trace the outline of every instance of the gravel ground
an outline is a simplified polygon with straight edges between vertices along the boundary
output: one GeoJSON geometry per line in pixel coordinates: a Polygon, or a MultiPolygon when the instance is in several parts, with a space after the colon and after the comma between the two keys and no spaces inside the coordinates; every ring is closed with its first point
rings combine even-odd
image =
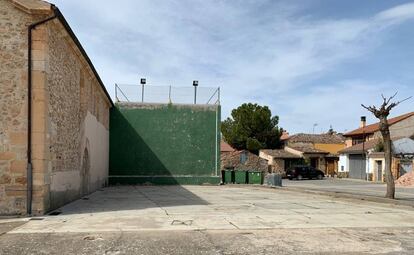
{"type": "Polygon", "coordinates": [[[372,228],[368,229],[340,228],[330,228],[328,229],[295,229],[236,231],[231,230],[221,231],[159,231],[91,233],[5,234],[0,237],[0,254],[132,254],[243,254],[374,254],[414,254],[414,229],[372,228]]]}

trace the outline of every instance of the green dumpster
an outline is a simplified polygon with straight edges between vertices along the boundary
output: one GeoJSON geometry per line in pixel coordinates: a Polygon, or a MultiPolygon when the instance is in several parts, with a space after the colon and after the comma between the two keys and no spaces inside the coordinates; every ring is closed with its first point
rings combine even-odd
{"type": "Polygon", "coordinates": [[[223,183],[234,183],[234,170],[230,170],[228,169],[223,171],[223,183]]]}
{"type": "Polygon", "coordinates": [[[237,184],[246,184],[247,182],[247,172],[245,171],[235,171],[234,174],[234,182],[237,184]]]}
{"type": "Polygon", "coordinates": [[[248,179],[247,183],[250,184],[258,184],[262,185],[263,183],[263,173],[260,171],[248,171],[248,179]]]}

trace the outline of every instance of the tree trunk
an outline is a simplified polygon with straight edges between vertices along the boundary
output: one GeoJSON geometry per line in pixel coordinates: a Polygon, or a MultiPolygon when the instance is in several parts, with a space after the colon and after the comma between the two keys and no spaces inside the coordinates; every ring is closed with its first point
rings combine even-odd
{"type": "Polygon", "coordinates": [[[382,135],[383,139],[384,146],[385,162],[385,176],[387,187],[387,191],[385,197],[387,198],[394,199],[395,197],[395,187],[394,178],[392,174],[391,167],[392,169],[392,151],[391,140],[388,122],[386,117],[381,117],[380,120],[380,131],[382,135]]]}

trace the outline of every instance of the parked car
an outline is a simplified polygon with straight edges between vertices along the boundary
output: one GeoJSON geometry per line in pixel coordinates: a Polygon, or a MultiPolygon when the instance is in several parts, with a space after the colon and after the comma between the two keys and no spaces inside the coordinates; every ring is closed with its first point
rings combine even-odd
{"type": "Polygon", "coordinates": [[[290,180],[294,179],[301,180],[305,178],[311,179],[315,178],[320,180],[324,178],[324,174],[322,171],[310,166],[296,166],[287,170],[286,173],[287,178],[290,180]]]}

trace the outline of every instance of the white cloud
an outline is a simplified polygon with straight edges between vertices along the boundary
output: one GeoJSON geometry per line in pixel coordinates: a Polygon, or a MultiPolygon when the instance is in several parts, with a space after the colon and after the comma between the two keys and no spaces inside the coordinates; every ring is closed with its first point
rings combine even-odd
{"type": "Polygon", "coordinates": [[[405,4],[399,5],[381,12],[376,15],[375,18],[379,20],[386,21],[390,21],[394,23],[397,22],[401,22],[408,19],[412,19],[414,16],[414,3],[409,3],[405,4]]]}
{"type": "Polygon", "coordinates": [[[223,116],[227,116],[231,109],[246,101],[251,101],[270,105],[281,118],[282,125],[294,131],[308,131],[308,126],[316,120],[325,126],[329,123],[349,127],[347,122],[358,117],[360,103],[381,90],[386,91],[392,82],[381,81],[379,86],[367,77],[350,77],[345,81],[334,81],[330,84],[311,85],[313,80],[334,72],[345,62],[360,58],[381,45],[383,36],[390,28],[414,16],[414,4],[400,5],[365,18],[345,19],[324,19],[301,15],[306,7],[293,5],[285,2],[263,1],[155,1],[149,0],[131,1],[68,1],[56,0],[83,43],[106,84],[111,88],[115,82],[134,83],[142,76],[147,77],[150,84],[188,86],[194,78],[200,80],[200,86],[222,86],[223,116]],[[331,116],[337,116],[339,111],[343,117],[330,121],[331,116]]]}

